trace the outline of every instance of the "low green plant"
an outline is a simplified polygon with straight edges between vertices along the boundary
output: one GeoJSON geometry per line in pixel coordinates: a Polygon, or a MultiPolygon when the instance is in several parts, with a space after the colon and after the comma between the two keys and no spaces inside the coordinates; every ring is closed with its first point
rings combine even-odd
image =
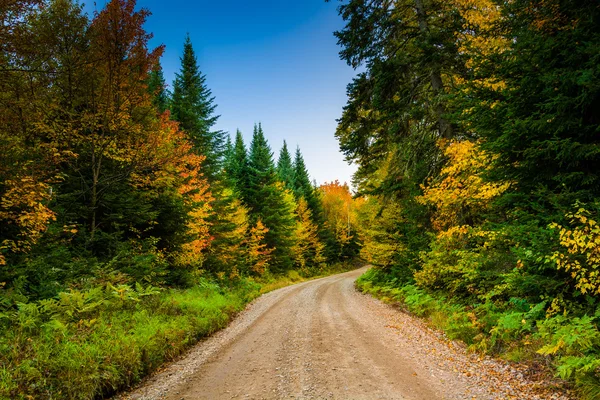
{"type": "Polygon", "coordinates": [[[22,399],[29,398],[49,399],[53,398],[92,399],[109,395],[136,382],[166,361],[174,358],[199,339],[225,326],[234,314],[241,310],[247,302],[259,294],[259,287],[255,284],[241,284],[236,287],[224,289],[213,283],[207,281],[191,289],[162,291],[149,285],[107,285],[86,290],[72,290],[61,293],[57,298],[30,303],[19,303],[14,311],[8,311],[12,323],[0,331],[0,398],[22,399]]]}

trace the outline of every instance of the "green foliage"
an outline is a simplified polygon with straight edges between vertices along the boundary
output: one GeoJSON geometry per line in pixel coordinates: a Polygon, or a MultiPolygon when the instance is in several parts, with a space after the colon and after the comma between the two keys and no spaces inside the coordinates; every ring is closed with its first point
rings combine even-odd
{"type": "Polygon", "coordinates": [[[23,398],[30,396],[41,399],[61,397],[76,399],[90,399],[111,394],[118,390],[133,384],[168,360],[172,359],[199,339],[225,326],[229,319],[249,301],[258,295],[260,286],[248,282],[229,288],[222,288],[204,279],[195,288],[184,291],[163,291],[151,286],[108,285],[84,291],[72,290],[61,294],[58,298],[34,303],[20,304],[10,315],[11,324],[4,327],[0,340],[0,361],[3,366],[0,372],[0,397],[23,398]]]}
{"type": "Polygon", "coordinates": [[[216,178],[221,166],[225,143],[224,132],[211,130],[218,120],[219,116],[215,114],[216,105],[211,91],[206,84],[206,77],[200,71],[191,40],[188,34],[184,43],[183,55],[181,59],[181,71],[176,74],[176,78],[173,84],[173,93],[171,107],[173,119],[179,122],[181,127],[189,136],[193,142],[196,151],[206,157],[204,164],[206,173],[212,183],[216,178]]]}
{"type": "Polygon", "coordinates": [[[360,167],[354,178],[360,193],[369,196],[362,213],[362,255],[378,269],[357,282],[360,288],[391,301],[397,301],[454,337],[467,342],[473,349],[513,358],[544,359],[556,365],[559,376],[574,381],[590,399],[599,393],[597,320],[598,298],[598,209],[600,158],[598,109],[600,102],[598,50],[600,46],[600,11],[594,2],[517,0],[513,2],[477,1],[422,2],[347,0],[338,8],[347,25],[336,34],[342,47],[341,58],[353,66],[364,68],[348,87],[348,100],[336,132],[342,152],[360,167]]]}
{"type": "Polygon", "coordinates": [[[161,65],[158,62],[155,67],[150,71],[148,82],[148,89],[149,93],[153,96],[153,104],[159,113],[164,113],[168,108],[170,100],[170,93],[168,92],[166,83],[161,65]]]}
{"type": "Polygon", "coordinates": [[[294,190],[295,184],[295,174],[294,167],[291,156],[288,149],[286,141],[284,141],[283,145],[280,151],[277,164],[277,171],[278,179],[285,184],[285,188],[290,190],[294,190]]]}
{"type": "Polygon", "coordinates": [[[248,198],[249,180],[250,173],[249,168],[247,151],[244,142],[242,134],[239,130],[237,130],[232,150],[227,156],[225,160],[225,168],[227,175],[232,181],[237,193],[240,198],[245,200],[248,198]]]}
{"type": "Polygon", "coordinates": [[[250,210],[253,222],[261,220],[268,229],[265,238],[268,247],[273,250],[271,264],[275,272],[282,272],[291,269],[293,264],[292,248],[294,244],[293,231],[295,224],[294,212],[296,208],[295,202],[284,187],[282,183],[278,181],[272,153],[260,124],[254,128],[248,163],[248,186],[243,192],[243,200],[250,210]]]}

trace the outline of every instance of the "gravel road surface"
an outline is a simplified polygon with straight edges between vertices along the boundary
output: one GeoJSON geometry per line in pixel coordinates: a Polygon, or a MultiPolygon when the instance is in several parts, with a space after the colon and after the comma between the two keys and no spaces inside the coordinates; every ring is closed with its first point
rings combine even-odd
{"type": "Polygon", "coordinates": [[[271,292],[254,301],[229,327],[197,345],[185,357],[154,376],[137,389],[121,397],[125,399],[166,399],[170,400],[215,399],[408,399],[569,399],[566,394],[541,390],[536,382],[530,382],[523,371],[501,362],[468,354],[463,347],[444,339],[443,335],[427,328],[421,321],[371,297],[357,292],[354,287],[354,280],[367,269],[362,269],[303,283],[271,292]]]}

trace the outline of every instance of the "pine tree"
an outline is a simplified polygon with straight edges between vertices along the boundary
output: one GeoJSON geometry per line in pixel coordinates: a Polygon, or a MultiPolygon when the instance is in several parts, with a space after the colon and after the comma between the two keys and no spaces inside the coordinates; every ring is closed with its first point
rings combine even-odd
{"type": "Polygon", "coordinates": [[[293,164],[294,172],[294,193],[297,200],[301,198],[305,199],[311,212],[314,223],[315,221],[319,226],[323,222],[322,217],[322,207],[315,187],[311,184],[309,175],[301,152],[299,147],[297,147],[293,164]]]}
{"type": "Polygon", "coordinates": [[[266,242],[273,251],[273,258],[272,265],[277,270],[283,271],[291,268],[293,263],[291,249],[294,243],[293,236],[295,203],[292,195],[288,195],[282,183],[278,182],[271,150],[265,138],[260,124],[254,128],[253,139],[250,147],[248,187],[244,200],[251,210],[254,220],[260,219],[269,230],[265,237],[266,242]]]}
{"type": "Polygon", "coordinates": [[[235,140],[230,151],[227,154],[225,162],[225,167],[227,175],[232,181],[236,192],[243,201],[247,203],[247,192],[249,184],[249,169],[247,149],[244,143],[243,137],[241,132],[237,129],[235,140]]]}
{"type": "Polygon", "coordinates": [[[278,159],[277,170],[278,179],[285,184],[285,187],[290,190],[294,190],[294,168],[291,157],[285,139],[278,159]]]}
{"type": "Polygon", "coordinates": [[[219,116],[215,114],[216,105],[212,93],[206,85],[206,77],[200,71],[189,34],[184,42],[184,53],[181,59],[181,70],[177,75],[173,86],[172,113],[173,119],[179,122],[181,127],[189,136],[193,142],[196,151],[206,157],[204,165],[206,174],[211,183],[215,180],[220,170],[224,148],[224,132],[211,130],[218,120],[219,116]]]}
{"type": "Polygon", "coordinates": [[[166,83],[161,65],[158,62],[152,69],[149,75],[148,84],[148,90],[152,97],[152,102],[157,109],[159,113],[164,113],[168,109],[169,103],[169,93],[167,89],[166,83]]]}
{"type": "Polygon", "coordinates": [[[261,124],[254,127],[253,138],[250,146],[249,159],[249,173],[248,192],[245,200],[250,207],[256,211],[261,211],[264,200],[264,188],[273,185],[276,181],[276,174],[273,159],[273,154],[265,138],[261,124]]]}

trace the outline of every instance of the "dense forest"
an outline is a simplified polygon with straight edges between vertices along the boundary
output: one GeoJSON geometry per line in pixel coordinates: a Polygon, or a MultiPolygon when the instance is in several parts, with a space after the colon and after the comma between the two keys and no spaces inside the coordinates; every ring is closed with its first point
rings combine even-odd
{"type": "Polygon", "coordinates": [[[346,24],[336,35],[342,48],[341,57],[360,72],[348,87],[348,99],[336,133],[344,154],[359,166],[354,182],[367,201],[360,214],[363,244],[362,255],[376,267],[358,281],[362,289],[403,303],[413,312],[427,317],[434,326],[444,329],[450,338],[463,340],[474,350],[540,365],[553,364],[559,376],[573,381],[585,398],[600,398],[600,159],[600,6],[597,1],[553,0],[395,0],[352,0],[343,2],[339,10],[346,24]]]}
{"type": "Polygon", "coordinates": [[[0,317],[0,398],[98,398],[133,384],[202,337],[224,326],[232,315],[269,286],[318,275],[355,258],[359,251],[354,202],[347,185],[334,182],[317,187],[311,181],[300,149],[291,152],[284,141],[276,164],[261,125],[255,125],[248,148],[239,130],[234,137],[213,128],[218,118],[215,100],[200,69],[190,37],[184,41],[180,69],[172,85],[167,85],[159,63],[164,47],[148,48],[152,35],[143,28],[150,11],[137,8],[135,0],[112,0],[90,18],[75,0],[16,0],[1,3],[0,12],[0,317]]]}
{"type": "Polygon", "coordinates": [[[600,6],[596,0],[347,0],[336,3],[346,26],[336,33],[342,59],[357,70],[336,133],[343,154],[359,167],[354,179],[355,192],[337,181],[317,186],[311,180],[300,149],[290,150],[284,141],[276,160],[260,123],[255,126],[248,145],[239,131],[233,135],[217,130],[217,103],[198,64],[191,38],[183,38],[180,69],[171,85],[166,84],[160,63],[164,47],[148,48],[152,34],[143,27],[151,11],[137,7],[135,0],[112,0],[90,17],[75,0],[8,0],[0,6],[0,398],[101,398],[132,385],[201,338],[225,326],[232,316],[266,289],[340,269],[360,258],[373,266],[357,283],[359,289],[403,305],[475,351],[547,368],[574,385],[583,398],[600,399],[600,6]]]}

